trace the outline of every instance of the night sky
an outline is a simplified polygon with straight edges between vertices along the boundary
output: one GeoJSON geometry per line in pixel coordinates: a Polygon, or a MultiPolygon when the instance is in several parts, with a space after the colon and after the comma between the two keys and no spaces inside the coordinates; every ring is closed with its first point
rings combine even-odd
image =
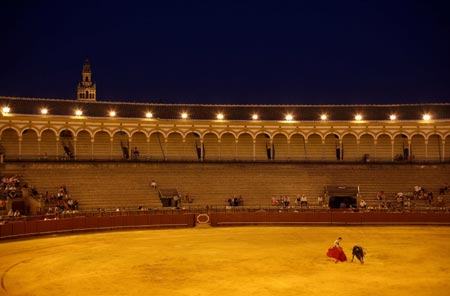
{"type": "Polygon", "coordinates": [[[174,103],[265,104],[350,104],[450,102],[450,1],[261,1],[250,2],[244,1],[149,1],[140,3],[132,1],[39,1],[3,0],[0,4],[0,52],[2,59],[0,75],[0,96],[11,96],[76,99],[76,85],[80,79],[84,57],[88,54],[97,88],[97,100],[174,103]]]}

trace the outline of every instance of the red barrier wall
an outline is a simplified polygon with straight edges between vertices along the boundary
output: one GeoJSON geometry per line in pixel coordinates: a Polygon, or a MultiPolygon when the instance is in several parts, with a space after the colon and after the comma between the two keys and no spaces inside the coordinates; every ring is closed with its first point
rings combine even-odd
{"type": "MultiPolygon", "coordinates": [[[[267,212],[259,212],[227,213],[209,213],[209,223],[214,226],[261,224],[285,225],[300,224],[339,225],[344,224],[348,225],[377,224],[445,224],[450,225],[450,213],[438,212],[391,213],[375,212],[267,212]]],[[[78,217],[53,220],[43,220],[15,221],[0,225],[0,238],[17,237],[27,235],[47,234],[61,232],[70,232],[90,229],[94,230],[153,226],[160,227],[172,226],[177,227],[192,227],[196,225],[196,214],[183,214],[165,215],[154,215],[118,216],[96,216],[78,217]]]]}
{"type": "Polygon", "coordinates": [[[374,224],[450,224],[450,213],[429,213],[423,212],[405,213],[361,212],[331,212],[280,212],[264,212],[242,213],[210,213],[210,222],[212,226],[229,225],[262,224],[326,224],[330,225],[334,224],[338,225],[343,224],[349,225],[374,224]]]}
{"type": "Polygon", "coordinates": [[[0,225],[0,238],[17,237],[27,235],[47,234],[51,233],[66,232],[94,229],[111,229],[127,227],[129,228],[136,227],[144,227],[148,226],[165,227],[171,226],[180,227],[191,227],[195,226],[195,214],[156,215],[141,215],[132,216],[94,216],[67,218],[59,219],[20,221],[15,221],[0,225]]]}

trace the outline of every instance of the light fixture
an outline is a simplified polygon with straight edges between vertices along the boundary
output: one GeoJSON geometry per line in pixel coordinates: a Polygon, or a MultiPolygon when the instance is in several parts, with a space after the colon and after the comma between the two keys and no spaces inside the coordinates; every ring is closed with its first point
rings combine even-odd
{"type": "Polygon", "coordinates": [[[292,121],[293,120],[293,116],[291,114],[287,114],[285,117],[285,120],[288,121],[292,121]]]}
{"type": "Polygon", "coordinates": [[[328,119],[326,118],[328,118],[326,114],[322,114],[320,117],[322,121],[323,120],[324,121],[328,119]]]}
{"type": "Polygon", "coordinates": [[[218,113],[217,115],[217,119],[220,120],[224,119],[224,115],[222,113],[218,113]]]}
{"type": "Polygon", "coordinates": [[[109,112],[109,116],[111,117],[115,117],[116,116],[116,112],[112,110],[112,111],[109,112]]]}
{"type": "Polygon", "coordinates": [[[355,114],[355,120],[360,121],[362,120],[362,115],[361,114],[357,114],[356,116],[355,114]]]}
{"type": "Polygon", "coordinates": [[[253,120],[257,120],[258,118],[258,114],[253,114],[252,117],[253,120]]]}
{"type": "Polygon", "coordinates": [[[185,112],[184,111],[181,115],[182,119],[187,119],[188,118],[188,114],[185,112]]]}
{"type": "Polygon", "coordinates": [[[47,115],[48,113],[48,109],[46,108],[42,108],[40,111],[42,115],[47,115]]]}
{"type": "Polygon", "coordinates": [[[2,113],[7,114],[10,112],[10,108],[7,106],[6,106],[2,108],[2,113]]]}
{"type": "Polygon", "coordinates": [[[389,120],[393,120],[391,121],[396,120],[396,118],[397,118],[395,114],[391,114],[389,118],[391,119],[389,120]]]}
{"type": "Polygon", "coordinates": [[[431,119],[431,115],[428,114],[424,114],[423,116],[423,120],[427,121],[431,119]]]}
{"type": "Polygon", "coordinates": [[[151,112],[147,112],[146,114],[146,118],[152,118],[153,116],[153,114],[151,112]]]}
{"type": "Polygon", "coordinates": [[[75,111],[75,115],[78,116],[82,116],[83,113],[82,110],[79,109],[75,111]]]}

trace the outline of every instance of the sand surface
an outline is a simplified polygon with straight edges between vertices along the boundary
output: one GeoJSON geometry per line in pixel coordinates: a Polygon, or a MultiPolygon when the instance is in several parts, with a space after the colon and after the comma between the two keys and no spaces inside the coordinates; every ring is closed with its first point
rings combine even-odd
{"type": "Polygon", "coordinates": [[[191,295],[247,295],[263,296],[268,295],[367,295],[415,295],[450,295],[450,227],[416,226],[397,227],[238,227],[222,228],[200,227],[188,229],[145,230],[66,235],[0,242],[1,295],[168,295],[172,296],[191,295]],[[343,236],[342,246],[351,260],[351,248],[355,243],[365,247],[367,255],[365,265],[356,262],[335,263],[324,254],[338,236],[343,236]]]}

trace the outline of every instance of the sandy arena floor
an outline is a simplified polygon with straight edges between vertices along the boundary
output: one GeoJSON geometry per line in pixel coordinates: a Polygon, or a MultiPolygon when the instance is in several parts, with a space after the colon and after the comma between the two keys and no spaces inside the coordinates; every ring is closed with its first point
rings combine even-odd
{"type": "Polygon", "coordinates": [[[0,242],[0,270],[2,274],[0,295],[168,295],[172,296],[185,295],[247,295],[263,296],[268,295],[397,295],[449,295],[450,287],[450,227],[411,226],[407,227],[244,227],[222,228],[198,227],[191,229],[146,230],[57,236],[5,242],[0,242]],[[351,246],[359,244],[366,248],[367,255],[365,264],[345,262],[336,264],[325,256],[327,249],[339,235],[343,237],[342,246],[351,260],[351,246]]]}

